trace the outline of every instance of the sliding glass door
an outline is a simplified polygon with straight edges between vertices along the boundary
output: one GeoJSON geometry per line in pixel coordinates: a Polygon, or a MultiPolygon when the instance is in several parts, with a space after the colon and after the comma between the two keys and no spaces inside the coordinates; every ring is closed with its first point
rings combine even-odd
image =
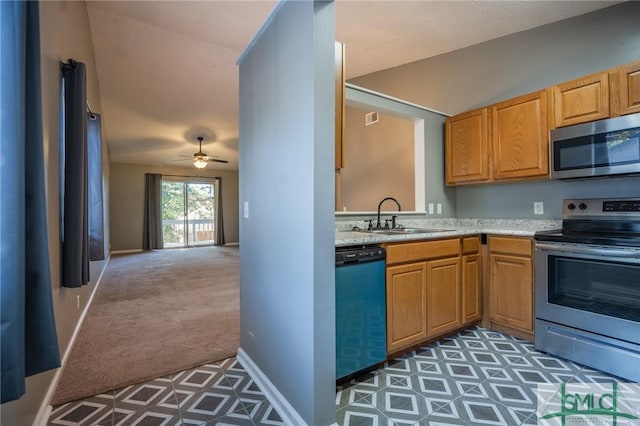
{"type": "Polygon", "coordinates": [[[214,203],[215,188],[213,184],[205,183],[190,183],[186,185],[186,195],[187,241],[187,245],[203,245],[214,244],[215,240],[214,229],[215,220],[214,203]]]}
{"type": "Polygon", "coordinates": [[[215,244],[215,201],[216,185],[212,183],[172,181],[163,180],[162,187],[163,240],[165,248],[215,244]]]}

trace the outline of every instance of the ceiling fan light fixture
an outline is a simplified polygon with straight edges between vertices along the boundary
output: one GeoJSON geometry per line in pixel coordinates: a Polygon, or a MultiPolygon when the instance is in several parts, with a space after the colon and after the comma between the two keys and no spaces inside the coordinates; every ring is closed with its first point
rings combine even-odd
{"type": "Polygon", "coordinates": [[[204,168],[206,167],[208,162],[207,159],[199,156],[195,156],[193,162],[194,166],[200,169],[204,168]]]}
{"type": "Polygon", "coordinates": [[[195,152],[193,159],[193,163],[195,167],[201,169],[206,167],[208,162],[208,156],[204,153],[202,151],[202,142],[204,138],[201,135],[197,138],[199,142],[199,150],[196,154],[195,152]]]}

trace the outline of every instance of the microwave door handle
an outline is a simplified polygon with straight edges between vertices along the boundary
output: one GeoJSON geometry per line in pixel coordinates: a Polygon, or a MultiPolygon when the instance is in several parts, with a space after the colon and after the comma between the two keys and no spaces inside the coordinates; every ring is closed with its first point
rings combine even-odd
{"type": "Polygon", "coordinates": [[[607,248],[591,247],[586,247],[575,245],[560,245],[544,243],[536,243],[536,249],[544,251],[553,251],[567,253],[594,255],[611,257],[628,258],[640,258],[640,250],[623,250],[607,248]]]}

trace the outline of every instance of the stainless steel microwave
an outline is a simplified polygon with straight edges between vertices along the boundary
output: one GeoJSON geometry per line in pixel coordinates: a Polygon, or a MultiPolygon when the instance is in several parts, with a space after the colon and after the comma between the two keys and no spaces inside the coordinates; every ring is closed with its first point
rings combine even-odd
{"type": "Polygon", "coordinates": [[[621,175],[640,174],[640,113],[628,115],[555,129],[550,132],[550,145],[551,179],[577,179],[621,175]]]}

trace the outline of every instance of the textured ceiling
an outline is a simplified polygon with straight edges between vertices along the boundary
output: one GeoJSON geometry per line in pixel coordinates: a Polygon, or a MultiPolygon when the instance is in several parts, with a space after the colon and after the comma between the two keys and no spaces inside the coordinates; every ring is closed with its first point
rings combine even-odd
{"type": "MultiPolygon", "coordinates": [[[[229,164],[209,163],[208,168],[237,170],[238,106],[238,70],[235,62],[275,6],[275,0],[259,1],[89,1],[87,7],[95,54],[106,137],[112,162],[193,166],[189,160],[174,161],[198,151],[196,136],[204,136],[203,151],[210,155],[229,160],[229,164]]],[[[336,5],[336,39],[345,43],[347,79],[444,53],[509,34],[593,11],[619,2],[605,1],[359,1],[337,0],[336,5]]]]}

